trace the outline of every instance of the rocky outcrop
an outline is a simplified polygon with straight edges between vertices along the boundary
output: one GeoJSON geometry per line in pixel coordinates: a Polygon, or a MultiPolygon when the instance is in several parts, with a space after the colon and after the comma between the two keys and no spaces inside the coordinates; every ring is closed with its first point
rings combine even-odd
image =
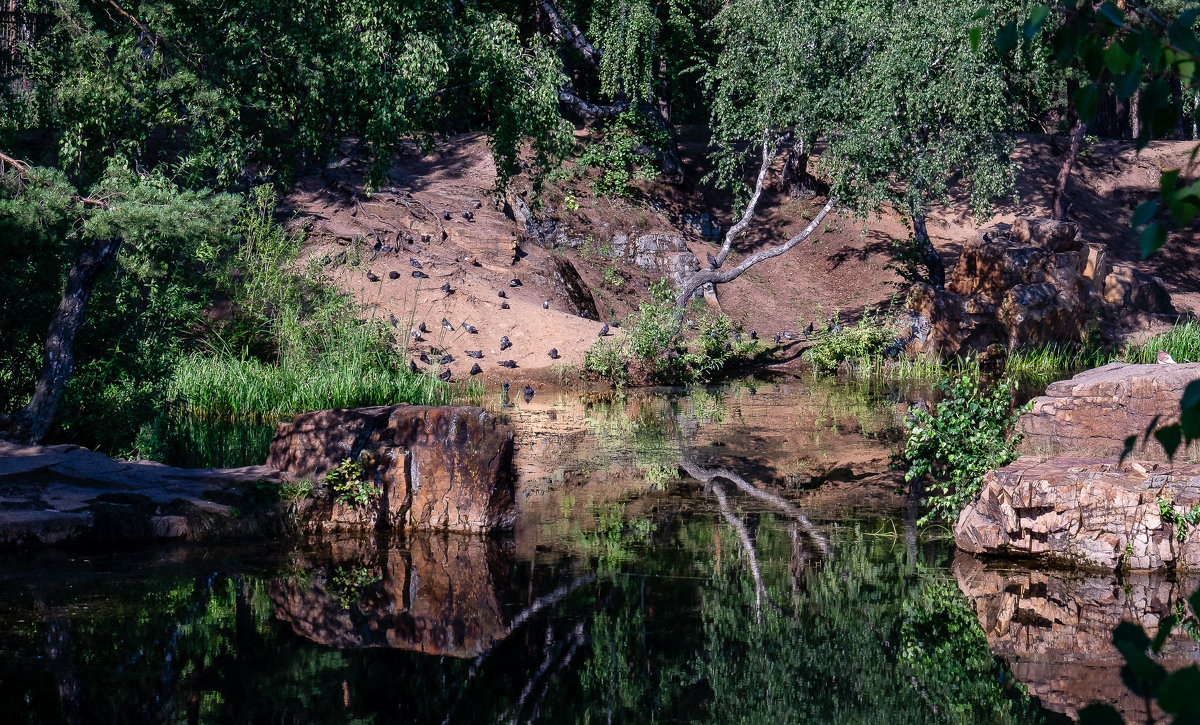
{"type": "Polygon", "coordinates": [[[615,260],[634,264],[648,274],[667,276],[678,286],[691,277],[700,269],[700,263],[681,237],[671,234],[646,234],[635,238],[622,234],[616,234],[612,241],[613,256],[615,260]]]}
{"type": "Polygon", "coordinates": [[[510,633],[500,606],[499,587],[506,581],[506,561],[501,542],[488,538],[449,535],[413,537],[405,550],[362,548],[363,541],[335,542],[335,555],[331,563],[313,568],[306,577],[295,579],[277,578],[271,582],[270,593],[276,618],[289,623],[296,633],[319,644],[340,649],[391,648],[459,658],[478,657],[510,633]],[[347,551],[361,546],[363,551],[347,551]]]}
{"type": "Polygon", "coordinates": [[[549,259],[549,263],[555,283],[567,301],[567,307],[573,314],[595,320],[600,319],[594,298],[590,289],[583,280],[572,263],[563,257],[554,256],[549,259]]]}
{"type": "Polygon", "coordinates": [[[1022,459],[986,475],[978,498],[961,512],[954,527],[955,544],[968,553],[1037,558],[1056,564],[1107,570],[1125,569],[1139,571],[1169,568],[1200,571],[1200,528],[1185,521],[1200,504],[1200,465],[1155,468],[1155,464],[1122,466],[1088,459],[1022,459]]]}
{"type": "MultiPolygon", "coordinates": [[[[1184,604],[1200,581],[1161,573],[1086,575],[1068,572],[989,569],[974,557],[958,554],[952,567],[959,586],[973,607],[993,653],[1005,658],[1016,678],[1048,709],[1076,718],[1079,709],[1093,702],[1108,702],[1124,714],[1125,722],[1145,722],[1145,701],[1124,685],[1120,670],[1125,661],[1112,644],[1112,632],[1121,621],[1133,621],[1153,636],[1162,620],[1184,604]]],[[[1169,671],[1200,661],[1200,645],[1178,629],[1166,641],[1158,661],[1169,671]]]]}
{"type": "MultiPolygon", "coordinates": [[[[1032,454],[1104,458],[1114,461],[1122,454],[1125,439],[1132,434],[1143,435],[1152,424],[1165,425],[1178,421],[1182,394],[1188,383],[1200,378],[1200,363],[1166,365],[1111,363],[1102,367],[1085,371],[1068,380],[1052,383],[1043,395],[1033,400],[1031,410],[1019,419],[1017,430],[1023,434],[1022,451],[1032,454]]],[[[1143,448],[1140,444],[1136,454],[1139,459],[1166,461],[1165,450],[1152,438],[1143,448]]]]}
{"type": "Polygon", "coordinates": [[[148,461],[122,461],[73,445],[25,446],[0,440],[0,549],[82,544],[143,544],[167,541],[217,541],[273,535],[288,527],[285,514],[276,507],[255,503],[261,496],[245,496],[253,488],[272,489],[276,472],[261,466],[232,469],[179,469],[148,461]]]}
{"type": "Polygon", "coordinates": [[[362,507],[339,503],[329,494],[313,508],[309,521],[317,531],[401,528],[480,532],[511,526],[513,519],[512,430],[481,408],[462,406],[433,407],[398,405],[352,409],[324,410],[299,415],[291,423],[281,424],[271,445],[268,464],[290,478],[321,477],[347,458],[360,461],[377,494],[362,507]]]}
{"type": "Polygon", "coordinates": [[[980,231],[963,249],[944,290],[925,286],[919,289],[910,306],[915,320],[909,349],[914,352],[959,355],[982,352],[996,342],[1011,350],[1020,345],[1079,342],[1093,313],[1108,308],[1122,314],[1131,310],[1161,314],[1172,312],[1170,299],[1160,280],[1123,265],[1109,265],[1105,247],[1080,241],[1077,224],[1040,219],[1019,218],[1011,225],[997,225],[980,231]]]}

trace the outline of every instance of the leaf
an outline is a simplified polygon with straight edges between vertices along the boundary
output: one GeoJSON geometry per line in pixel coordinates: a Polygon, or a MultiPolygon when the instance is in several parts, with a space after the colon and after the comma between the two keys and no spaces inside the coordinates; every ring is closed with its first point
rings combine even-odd
{"type": "Polygon", "coordinates": [[[1035,35],[1039,32],[1045,21],[1049,13],[1049,8],[1043,5],[1039,5],[1032,10],[1029,15],[1024,24],[1024,39],[1026,43],[1030,42],[1035,35]]]}
{"type": "Polygon", "coordinates": [[[1101,6],[1099,11],[1102,16],[1114,25],[1118,27],[1125,27],[1125,17],[1124,12],[1111,2],[1106,0],[1101,6]]]}
{"type": "Polygon", "coordinates": [[[1076,92],[1074,96],[1074,100],[1077,112],[1084,121],[1090,122],[1095,116],[1099,105],[1100,97],[1100,92],[1098,87],[1094,84],[1087,84],[1080,87],[1076,92]]]}
{"type": "Polygon", "coordinates": [[[970,45],[973,53],[978,53],[981,39],[981,29],[978,27],[971,27],[969,30],[969,35],[970,45]]]}
{"type": "Polygon", "coordinates": [[[1151,650],[1156,654],[1158,654],[1174,628],[1178,623],[1178,617],[1172,614],[1165,617],[1161,620],[1157,629],[1156,634],[1151,644],[1151,650]]]}
{"type": "Polygon", "coordinates": [[[1154,432],[1154,437],[1163,447],[1167,455],[1169,461],[1172,460],[1182,441],[1183,435],[1181,428],[1177,423],[1172,425],[1166,426],[1154,432]]]}
{"type": "Polygon", "coordinates": [[[1000,26],[997,31],[996,36],[996,46],[997,50],[1000,55],[1005,55],[1011,51],[1016,47],[1018,40],[1018,34],[1015,22],[1010,20],[1000,26]]]}
{"type": "Polygon", "coordinates": [[[1125,725],[1125,721],[1122,715],[1111,705],[1098,703],[1094,703],[1083,708],[1078,711],[1079,725],[1125,725]]]}
{"type": "Polygon", "coordinates": [[[1163,246],[1167,240],[1167,234],[1165,228],[1158,222],[1147,225],[1140,235],[1140,242],[1142,257],[1146,258],[1163,246]]]}
{"type": "Polygon", "coordinates": [[[1165,712],[1176,715],[1185,714],[1193,715],[1200,714],[1200,701],[1195,694],[1200,691],[1200,670],[1194,665],[1190,665],[1175,672],[1169,676],[1156,692],[1157,699],[1159,704],[1165,712]]]}
{"type": "Polygon", "coordinates": [[[1158,201],[1153,199],[1142,203],[1136,209],[1132,217],[1131,223],[1131,227],[1136,229],[1150,222],[1158,212],[1158,201]]]}

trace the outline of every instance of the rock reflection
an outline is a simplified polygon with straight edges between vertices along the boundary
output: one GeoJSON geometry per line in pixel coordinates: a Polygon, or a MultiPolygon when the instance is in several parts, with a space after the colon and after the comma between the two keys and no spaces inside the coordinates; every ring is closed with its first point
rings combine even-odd
{"type": "Polygon", "coordinates": [[[312,567],[307,577],[277,578],[271,582],[270,593],[276,617],[290,623],[295,632],[317,643],[342,649],[384,647],[462,658],[478,657],[510,632],[501,612],[498,584],[506,579],[511,559],[511,548],[498,539],[459,535],[431,535],[410,538],[403,549],[376,548],[371,541],[336,541],[326,563],[312,567]]]}
{"type": "MultiPolygon", "coordinates": [[[[1048,709],[1076,718],[1079,709],[1093,702],[1107,702],[1117,708],[1128,722],[1147,721],[1146,703],[1126,688],[1119,673],[1124,660],[1112,644],[1112,631],[1123,620],[1132,621],[1153,635],[1162,619],[1186,606],[1186,599],[1200,583],[1196,578],[1179,579],[1160,573],[1117,575],[1083,575],[1075,572],[990,569],[970,555],[959,553],[953,563],[958,585],[971,602],[986,635],[991,651],[1007,660],[1015,677],[1048,709]]],[[[1200,660],[1200,645],[1177,627],[1164,646],[1159,661],[1169,672],[1200,660]]],[[[1161,710],[1149,715],[1151,720],[1162,720],[1161,710]]]]}

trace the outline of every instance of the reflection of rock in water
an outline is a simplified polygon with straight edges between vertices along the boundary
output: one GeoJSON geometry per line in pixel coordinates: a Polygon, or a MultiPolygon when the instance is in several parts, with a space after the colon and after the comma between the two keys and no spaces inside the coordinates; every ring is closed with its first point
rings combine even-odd
{"type": "Polygon", "coordinates": [[[297,633],[320,644],[340,648],[388,647],[456,657],[476,657],[509,633],[501,615],[496,585],[502,578],[507,554],[494,539],[448,535],[415,537],[409,541],[407,550],[363,548],[363,552],[354,552],[355,542],[342,542],[335,551],[332,564],[316,569],[309,582],[297,579],[274,579],[270,586],[276,617],[289,622],[297,633]],[[347,595],[345,581],[354,571],[367,573],[364,584],[347,595]]]}
{"type": "MultiPolygon", "coordinates": [[[[1145,703],[1124,686],[1120,672],[1123,660],[1112,644],[1112,630],[1124,619],[1139,624],[1153,636],[1160,621],[1197,589],[1197,580],[1170,581],[1165,574],[1144,573],[1127,575],[1121,580],[1115,575],[1081,575],[1073,572],[1016,570],[1000,571],[988,569],[976,558],[960,553],[955,557],[954,570],[960,588],[970,600],[987,637],[991,651],[1009,661],[1013,674],[1049,709],[1077,717],[1078,710],[1092,702],[1108,702],[1123,713],[1127,722],[1145,721],[1145,703]]],[[[1160,661],[1170,672],[1200,659],[1200,645],[1178,629],[1164,646],[1160,661]]]]}

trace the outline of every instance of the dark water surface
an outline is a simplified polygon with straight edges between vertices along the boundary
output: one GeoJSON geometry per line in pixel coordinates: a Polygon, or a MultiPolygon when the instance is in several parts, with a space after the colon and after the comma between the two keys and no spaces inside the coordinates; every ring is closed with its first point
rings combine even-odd
{"type": "MultiPolygon", "coordinates": [[[[531,405],[496,406],[517,428],[520,517],[512,534],[495,538],[419,535],[382,541],[350,539],[283,549],[259,545],[105,553],[49,552],[0,560],[0,710],[6,722],[354,722],[599,722],[890,723],[1054,722],[1097,695],[1122,705],[1114,653],[1103,653],[1105,632],[1123,616],[1160,616],[1174,607],[1185,584],[1168,581],[1090,579],[1012,569],[996,570],[915,535],[914,515],[886,463],[897,441],[906,394],[793,384],[591,397],[539,395],[531,405]]],[[[1195,660],[1195,644],[1184,637],[1171,655],[1195,660]]]]}

